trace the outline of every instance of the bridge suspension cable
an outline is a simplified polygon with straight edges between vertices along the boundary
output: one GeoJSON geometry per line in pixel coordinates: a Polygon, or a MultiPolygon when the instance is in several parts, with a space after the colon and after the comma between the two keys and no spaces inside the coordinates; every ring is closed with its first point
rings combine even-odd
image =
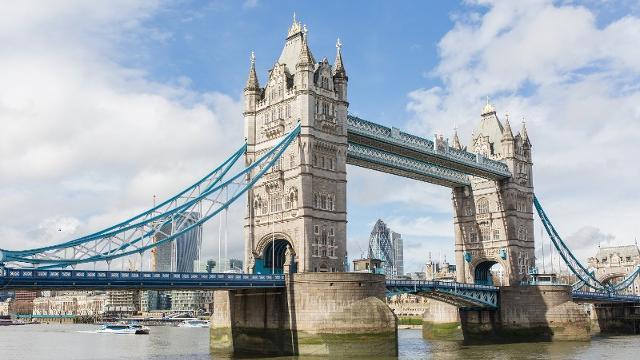
{"type": "Polygon", "coordinates": [[[246,143],[219,166],[200,180],[164,202],[127,220],[92,234],[61,243],[38,248],[23,250],[0,250],[0,263],[10,263],[19,266],[34,266],[42,269],[53,268],[60,268],[101,261],[105,261],[109,264],[111,260],[135,254],[141,254],[164,243],[170,242],[195,229],[227,208],[250,188],[269,170],[298,135],[300,131],[299,123],[290,133],[282,137],[273,147],[243,169],[235,172],[230,171],[239,161],[246,149],[246,143]]]}
{"type": "Polygon", "coordinates": [[[617,284],[605,284],[597,279],[594,271],[587,268],[579,262],[566,244],[559,235],[544,211],[538,199],[534,195],[534,205],[546,231],[558,253],[570,271],[577,277],[577,281],[572,285],[572,289],[577,290],[586,286],[597,291],[612,293],[616,293],[632,285],[634,281],[640,274],[640,266],[637,266],[634,271],[617,284]]]}

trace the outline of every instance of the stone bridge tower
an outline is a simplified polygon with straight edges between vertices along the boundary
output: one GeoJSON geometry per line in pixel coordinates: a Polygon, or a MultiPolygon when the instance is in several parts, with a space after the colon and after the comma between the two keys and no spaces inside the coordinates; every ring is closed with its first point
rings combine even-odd
{"type": "MultiPolygon", "coordinates": [[[[485,157],[506,162],[513,177],[500,181],[494,181],[471,176],[471,186],[453,189],[455,240],[455,249],[457,269],[457,281],[462,282],[501,285],[515,285],[526,279],[529,269],[535,265],[533,219],[533,190],[531,144],[524,123],[520,132],[514,136],[511,129],[507,115],[503,126],[497,115],[494,107],[488,101],[481,114],[481,122],[472,136],[469,150],[485,157]],[[496,262],[502,266],[502,274],[492,274],[489,270],[496,262]]],[[[460,147],[456,133],[453,146],[460,147]]]]}
{"type": "Polygon", "coordinates": [[[333,66],[325,58],[317,63],[309,48],[307,29],[295,17],[289,29],[282,53],[269,72],[266,87],[260,87],[255,68],[255,58],[252,54],[249,76],[244,92],[245,102],[245,134],[248,147],[245,158],[247,165],[272,147],[281,137],[301,122],[301,134],[289,147],[275,166],[260,179],[248,194],[245,222],[245,266],[247,271],[257,273],[281,273],[285,271],[310,272],[340,272],[344,270],[346,251],[346,214],[347,86],[348,79],[342,60],[340,41],[336,43],[337,53],[333,66]]]}

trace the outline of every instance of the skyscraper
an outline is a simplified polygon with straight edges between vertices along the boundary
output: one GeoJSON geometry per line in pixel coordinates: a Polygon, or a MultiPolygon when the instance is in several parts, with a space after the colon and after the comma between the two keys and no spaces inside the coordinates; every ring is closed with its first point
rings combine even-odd
{"type": "Polygon", "coordinates": [[[403,247],[401,234],[394,232],[379,218],[372,230],[369,241],[369,249],[368,254],[369,258],[378,259],[383,261],[382,265],[385,275],[390,278],[395,278],[404,274],[403,261],[403,247]]]}
{"type": "Polygon", "coordinates": [[[403,254],[403,241],[400,233],[392,231],[392,241],[394,252],[394,261],[395,275],[396,277],[404,275],[403,254]]]}
{"type": "MultiPolygon", "coordinates": [[[[199,259],[202,236],[202,228],[198,226],[178,236],[175,240],[166,242],[157,246],[153,255],[155,271],[178,272],[193,272],[193,263],[199,259]]],[[[155,242],[158,242],[190,226],[198,221],[200,214],[195,212],[189,212],[173,222],[162,225],[161,229],[155,236],[155,242]]]]}

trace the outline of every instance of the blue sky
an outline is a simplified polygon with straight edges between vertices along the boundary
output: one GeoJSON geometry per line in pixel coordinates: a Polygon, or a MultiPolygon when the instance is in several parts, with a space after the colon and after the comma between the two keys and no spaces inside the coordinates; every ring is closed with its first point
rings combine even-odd
{"type": "MultiPolygon", "coordinates": [[[[596,244],[630,244],[640,231],[635,217],[639,212],[636,184],[638,178],[636,134],[640,133],[640,49],[640,7],[636,1],[387,1],[121,1],[87,2],[71,0],[47,3],[23,1],[0,14],[0,150],[0,248],[19,248],[70,239],[122,219],[150,205],[152,195],[170,195],[206,172],[236,146],[227,139],[242,139],[241,94],[246,79],[251,49],[256,52],[258,73],[262,81],[279,55],[293,12],[309,27],[310,45],[316,59],[334,59],[336,37],[340,37],[349,80],[350,112],[379,123],[396,126],[429,138],[437,131],[449,136],[455,123],[465,144],[469,139],[487,95],[491,97],[501,118],[509,111],[515,131],[521,129],[517,119],[525,117],[534,148],[534,175],[536,190],[561,232],[584,258],[594,253],[596,244]]],[[[449,189],[349,167],[349,250],[351,257],[366,249],[368,234],[376,218],[382,218],[405,236],[406,271],[419,271],[430,250],[435,257],[453,254],[453,231],[449,189]]],[[[241,206],[231,210],[237,222],[231,236],[240,239],[241,206]]],[[[240,240],[230,249],[240,257],[240,240]]],[[[211,235],[205,253],[214,253],[211,235]]]]}

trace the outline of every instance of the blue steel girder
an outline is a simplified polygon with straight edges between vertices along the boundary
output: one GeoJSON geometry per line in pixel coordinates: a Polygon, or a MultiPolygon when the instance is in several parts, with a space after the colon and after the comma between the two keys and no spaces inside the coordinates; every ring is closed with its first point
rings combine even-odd
{"type": "Polygon", "coordinates": [[[499,291],[497,287],[481,285],[450,282],[411,280],[387,280],[386,284],[388,296],[406,293],[428,297],[451,304],[458,307],[467,308],[498,308],[498,295],[499,291]]]}
{"type": "Polygon", "coordinates": [[[0,268],[0,289],[6,290],[25,289],[51,290],[66,289],[98,290],[115,289],[148,289],[165,290],[188,289],[221,289],[278,288],[283,288],[285,284],[284,275],[235,274],[231,273],[192,273],[158,272],[69,270],[47,270],[0,268]]]}
{"type": "Polygon", "coordinates": [[[349,142],[348,146],[347,155],[347,163],[350,164],[383,172],[449,187],[457,187],[471,185],[468,176],[460,172],[388,152],[383,150],[349,142]]]}
{"type": "Polygon", "coordinates": [[[572,291],[572,300],[579,302],[602,303],[640,303],[640,296],[636,295],[622,295],[613,293],[590,291],[572,291]]]}
{"type": "Polygon", "coordinates": [[[472,153],[447,146],[439,147],[434,146],[434,142],[414,135],[403,132],[395,128],[389,128],[348,114],[347,121],[348,143],[363,145],[376,149],[383,150],[389,153],[431,164],[463,173],[493,180],[498,180],[511,177],[511,173],[505,163],[489,159],[479,154],[472,153]]]}

